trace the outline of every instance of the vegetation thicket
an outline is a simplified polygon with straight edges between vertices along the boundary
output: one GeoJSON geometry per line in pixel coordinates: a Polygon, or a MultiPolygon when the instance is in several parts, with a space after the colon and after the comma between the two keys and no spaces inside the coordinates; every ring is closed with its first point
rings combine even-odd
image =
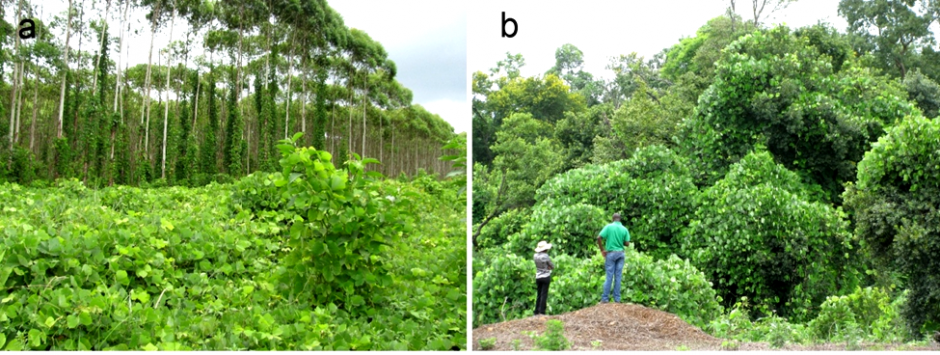
{"type": "Polygon", "coordinates": [[[446,349],[466,347],[466,256],[460,246],[465,239],[465,200],[456,183],[425,175],[411,181],[380,178],[376,172],[364,172],[368,159],[347,161],[347,170],[334,167],[330,153],[299,145],[299,134],[280,143],[282,173],[255,174],[230,184],[211,183],[201,187],[140,188],[124,186],[90,189],[75,179],[61,180],[51,187],[24,187],[6,182],[0,189],[2,239],[0,243],[0,292],[4,292],[0,308],[0,347],[7,350],[51,349],[72,350],[162,350],[279,349],[283,350],[446,349]]]}
{"type": "Polygon", "coordinates": [[[789,343],[833,342],[855,350],[863,343],[921,343],[940,330],[940,268],[934,255],[940,254],[940,124],[937,117],[940,68],[931,26],[938,18],[935,4],[929,1],[841,0],[837,11],[849,24],[843,32],[823,23],[800,28],[763,24],[764,10],[793,1],[754,1],[753,19],[739,18],[731,0],[728,12],[707,22],[692,36],[683,38],[648,60],[634,53],[611,57],[603,80],[583,70],[583,52],[567,43],[555,52],[555,65],[540,76],[521,77],[525,57],[510,53],[491,70],[473,73],[473,170],[474,326],[529,316],[534,300],[532,253],[538,240],[553,242],[552,258],[555,263],[548,312],[555,315],[598,303],[605,271],[594,239],[613,213],[620,213],[632,236],[624,272],[624,300],[666,310],[731,343],[762,341],[779,348],[789,343]]]}

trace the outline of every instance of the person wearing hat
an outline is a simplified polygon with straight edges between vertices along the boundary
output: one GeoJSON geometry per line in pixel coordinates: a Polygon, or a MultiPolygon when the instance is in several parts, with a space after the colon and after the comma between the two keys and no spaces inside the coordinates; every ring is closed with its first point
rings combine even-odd
{"type": "Polygon", "coordinates": [[[622,272],[625,260],[624,247],[629,246],[630,238],[630,234],[626,227],[621,224],[621,216],[618,212],[612,215],[612,222],[604,227],[597,238],[597,242],[605,261],[606,280],[603,287],[603,291],[601,299],[601,303],[606,303],[610,301],[611,288],[613,285],[613,296],[614,302],[619,303],[621,300],[621,284],[622,272]]]}
{"type": "Polygon", "coordinates": [[[535,249],[534,260],[536,269],[537,298],[534,315],[545,315],[549,285],[551,281],[551,272],[555,268],[547,252],[553,245],[545,241],[540,241],[535,249]]]}

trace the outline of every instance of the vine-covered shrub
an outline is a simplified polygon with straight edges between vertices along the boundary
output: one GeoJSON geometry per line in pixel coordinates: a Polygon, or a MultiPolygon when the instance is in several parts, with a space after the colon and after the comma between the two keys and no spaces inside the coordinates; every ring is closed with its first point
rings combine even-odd
{"type": "Polygon", "coordinates": [[[865,338],[881,342],[901,342],[911,338],[909,332],[904,331],[903,319],[899,315],[901,306],[906,300],[907,292],[902,293],[897,299],[892,300],[887,291],[880,288],[865,287],[845,296],[830,296],[822,303],[818,316],[807,324],[815,339],[826,341],[838,341],[853,334],[847,334],[856,329],[863,329],[865,338]]]}
{"type": "Polygon", "coordinates": [[[277,211],[287,203],[282,197],[282,193],[278,187],[274,185],[274,181],[278,178],[278,174],[272,173],[256,172],[235,182],[232,187],[232,200],[234,204],[246,210],[256,213],[263,211],[277,211]]]}
{"type": "Polygon", "coordinates": [[[878,287],[858,288],[850,294],[842,296],[830,296],[822,304],[818,316],[806,323],[792,323],[774,314],[756,319],[752,322],[750,315],[752,307],[747,298],[743,298],[728,312],[709,322],[702,330],[712,335],[720,338],[746,342],[796,343],[800,344],[823,343],[846,343],[846,348],[858,347],[859,342],[864,341],[886,343],[900,343],[910,338],[910,333],[903,329],[903,321],[899,314],[906,300],[907,290],[892,300],[887,291],[878,287]]]}
{"type": "Polygon", "coordinates": [[[588,257],[599,252],[596,242],[596,238],[603,226],[610,221],[610,217],[601,209],[591,205],[578,203],[571,205],[556,205],[552,199],[539,204],[533,210],[531,216],[520,232],[509,236],[508,249],[519,256],[528,256],[532,254],[539,241],[544,240],[552,244],[552,253],[569,255],[581,258],[588,257]]]}
{"type": "Polygon", "coordinates": [[[610,215],[617,212],[622,214],[624,224],[630,231],[632,240],[638,250],[646,252],[658,259],[662,259],[680,251],[676,236],[686,227],[691,216],[695,210],[695,197],[698,193],[684,159],[663,146],[649,146],[637,150],[630,159],[599,165],[589,165],[557,175],[545,183],[536,195],[537,205],[550,201],[557,206],[569,206],[581,203],[596,206],[608,214],[604,224],[595,225],[596,233],[610,220],[610,215]]]}
{"type": "Polygon", "coordinates": [[[808,201],[808,194],[792,181],[795,177],[773,163],[771,156],[764,152],[754,152],[731,167],[727,176],[702,193],[700,204],[689,227],[683,235],[683,249],[697,267],[708,275],[723,298],[731,303],[745,295],[763,312],[773,311],[782,316],[805,316],[828,295],[834,294],[842,288],[843,277],[849,280],[854,273],[845,266],[852,246],[843,212],[822,203],[808,201]],[[782,187],[775,182],[782,177],[785,182],[782,187]]]}
{"type": "Polygon", "coordinates": [[[847,206],[855,211],[856,233],[880,266],[898,271],[908,279],[905,285],[910,291],[903,315],[912,332],[940,329],[940,290],[936,285],[940,284],[940,226],[940,121],[917,116],[907,118],[878,140],[858,165],[857,186],[850,186],[845,193],[847,206]]]}
{"type": "MultiPolygon", "coordinates": [[[[687,261],[672,256],[664,260],[657,260],[631,248],[627,250],[622,285],[622,302],[636,303],[670,312],[695,325],[701,326],[721,313],[720,300],[703,274],[687,261]]],[[[474,326],[532,316],[536,298],[535,269],[531,256],[524,258],[510,253],[500,256],[493,256],[485,267],[477,270],[473,281],[474,297],[473,304],[474,326]]],[[[548,314],[558,314],[573,311],[594,305],[599,302],[605,277],[603,260],[599,253],[589,259],[576,258],[565,255],[551,255],[556,267],[552,274],[548,303],[548,314]]]]}
{"type": "Polygon", "coordinates": [[[288,246],[293,250],[281,263],[285,268],[284,276],[290,297],[304,295],[315,297],[317,303],[336,303],[344,305],[348,309],[362,306],[375,301],[370,295],[374,289],[380,289],[391,284],[392,280],[386,269],[384,254],[387,246],[392,244],[414,228],[412,217],[399,213],[399,205],[410,201],[385,195],[374,180],[364,172],[363,164],[377,161],[373,159],[347,161],[346,170],[334,169],[331,153],[310,147],[297,147],[296,143],[303,133],[298,133],[288,140],[283,140],[277,147],[283,156],[280,162],[283,170],[274,183],[288,202],[286,209],[294,213],[290,221],[288,246]]]}
{"type": "Polygon", "coordinates": [[[509,236],[519,232],[529,219],[530,211],[526,208],[516,208],[503,213],[493,219],[485,226],[482,229],[476,240],[476,249],[479,250],[491,248],[503,245],[509,240],[509,236]]]}
{"type": "MultiPolygon", "coordinates": [[[[433,197],[409,182],[375,181],[363,195],[337,193],[336,211],[315,212],[327,218],[343,213],[339,220],[357,219],[356,206],[363,208],[364,216],[386,215],[396,221],[414,217],[414,231],[400,235],[390,251],[371,257],[382,261],[391,284],[373,288],[360,308],[345,299],[319,303],[346,295],[291,292],[288,274],[309,266],[289,259],[301,247],[314,247],[308,238],[298,248],[297,239],[288,238],[297,210],[252,211],[234,201],[233,186],[214,183],[198,187],[143,188],[119,186],[91,189],[74,179],[59,179],[54,187],[32,188],[0,182],[0,350],[254,350],[277,349],[314,350],[447,350],[466,346],[466,242],[465,211],[451,201],[433,197]],[[363,207],[361,197],[398,202],[385,206],[398,211],[399,217],[383,209],[374,213],[363,207]]],[[[336,224],[362,239],[372,236],[366,228],[357,228],[351,223],[336,224]]],[[[303,262],[331,261],[352,256],[344,252],[303,262]]],[[[243,187],[264,185],[262,178],[237,183],[243,187]]],[[[352,239],[344,231],[330,236],[352,239]]],[[[341,270],[355,278],[359,270],[341,270]]]]}
{"type": "Polygon", "coordinates": [[[707,186],[722,178],[730,165],[746,155],[758,144],[763,144],[781,165],[800,173],[823,188],[829,200],[836,200],[843,189],[842,184],[855,178],[855,163],[859,161],[871,142],[883,133],[883,129],[916,110],[898,84],[865,68],[858,68],[854,62],[845,62],[835,72],[832,57],[815,47],[811,38],[794,36],[788,28],[782,26],[743,36],[725,48],[716,64],[715,77],[710,86],[701,94],[695,115],[680,124],[679,133],[680,149],[690,160],[697,183],[707,186]]]}

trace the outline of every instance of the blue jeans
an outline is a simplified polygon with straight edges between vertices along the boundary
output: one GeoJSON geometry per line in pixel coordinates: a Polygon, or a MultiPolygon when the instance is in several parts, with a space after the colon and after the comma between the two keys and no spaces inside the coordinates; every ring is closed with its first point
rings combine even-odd
{"type": "Polygon", "coordinates": [[[612,251],[607,253],[605,264],[606,278],[601,299],[602,302],[609,302],[610,298],[611,285],[613,280],[613,297],[614,301],[619,303],[621,300],[621,286],[622,272],[625,260],[625,256],[624,251],[612,251]]]}

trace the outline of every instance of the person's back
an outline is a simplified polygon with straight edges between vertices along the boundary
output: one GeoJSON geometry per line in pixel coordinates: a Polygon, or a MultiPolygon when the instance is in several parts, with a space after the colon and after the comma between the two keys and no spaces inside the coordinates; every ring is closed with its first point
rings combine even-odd
{"type": "Polygon", "coordinates": [[[536,268],[536,281],[537,295],[536,304],[534,312],[535,315],[544,315],[547,307],[547,301],[548,291],[551,280],[551,272],[555,268],[547,252],[553,246],[545,241],[540,241],[535,249],[534,260],[536,268]]]}
{"type": "Polygon", "coordinates": [[[605,226],[600,233],[600,235],[605,241],[604,247],[607,252],[616,251],[624,251],[624,245],[631,240],[628,229],[622,225],[621,221],[617,220],[605,226]]]}
{"type": "Polygon", "coordinates": [[[605,259],[605,266],[606,278],[601,299],[602,304],[608,302],[612,286],[614,301],[619,303],[621,299],[620,289],[622,272],[625,260],[624,248],[629,245],[630,239],[629,231],[621,222],[621,217],[619,213],[615,213],[612,218],[612,222],[604,227],[599,234],[597,240],[598,244],[605,259]]]}

